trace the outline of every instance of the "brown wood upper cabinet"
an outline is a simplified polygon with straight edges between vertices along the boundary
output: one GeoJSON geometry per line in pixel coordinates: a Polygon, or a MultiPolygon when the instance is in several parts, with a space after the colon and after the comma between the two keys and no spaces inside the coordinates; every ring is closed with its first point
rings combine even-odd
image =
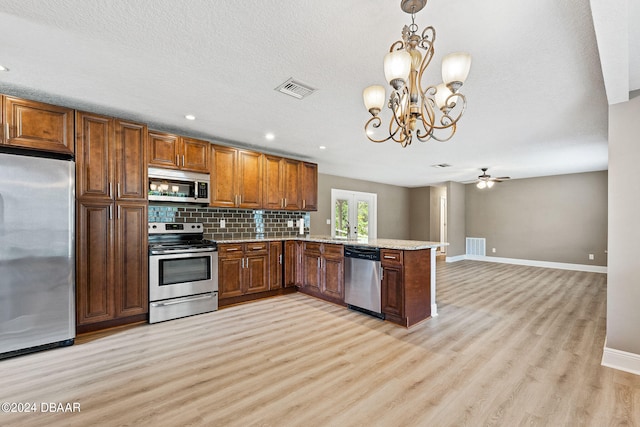
{"type": "Polygon", "coordinates": [[[211,206],[252,209],[261,209],[263,205],[262,181],[263,177],[263,162],[261,153],[224,146],[211,145],[211,206]]]}
{"type": "Polygon", "coordinates": [[[264,177],[263,181],[264,189],[264,208],[276,210],[280,209],[289,210],[317,210],[317,165],[314,164],[267,154],[264,157],[264,177]]]}
{"type": "Polygon", "coordinates": [[[155,131],[149,131],[149,165],[157,167],[207,173],[209,172],[209,142],[155,131]]]}
{"type": "Polygon", "coordinates": [[[317,211],[318,209],[317,203],[318,187],[318,169],[317,164],[306,162],[301,162],[300,167],[301,196],[302,200],[302,210],[317,211]]]}
{"type": "Polygon", "coordinates": [[[30,149],[73,155],[74,151],[74,110],[68,108],[7,96],[0,95],[0,103],[1,107],[0,120],[2,126],[0,144],[30,149]]]}
{"type": "Polygon", "coordinates": [[[146,143],[147,129],[145,125],[128,122],[108,117],[78,111],[76,119],[77,159],[76,174],[77,198],[90,198],[116,200],[134,200],[145,201],[147,196],[147,166],[146,143]]]}

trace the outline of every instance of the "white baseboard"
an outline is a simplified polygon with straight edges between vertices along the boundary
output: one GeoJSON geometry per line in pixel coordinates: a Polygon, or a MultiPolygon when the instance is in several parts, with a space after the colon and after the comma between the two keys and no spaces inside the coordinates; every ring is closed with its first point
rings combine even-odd
{"type": "Polygon", "coordinates": [[[433,304],[431,304],[431,317],[437,317],[438,315],[437,308],[437,304],[435,303],[433,304]]]}
{"type": "Polygon", "coordinates": [[[604,366],[638,375],[640,375],[640,354],[631,353],[606,347],[606,342],[605,345],[601,365],[604,366]]]}
{"type": "Polygon", "coordinates": [[[467,255],[458,255],[460,256],[455,256],[453,257],[447,256],[445,260],[447,263],[452,262],[456,262],[461,261],[467,259],[466,256],[467,255]]]}
{"type": "Polygon", "coordinates": [[[553,262],[547,261],[528,260],[508,258],[470,255],[461,255],[454,257],[447,257],[445,262],[455,262],[463,260],[474,260],[488,262],[502,263],[520,265],[568,270],[602,273],[606,274],[608,270],[606,266],[601,266],[578,264],[553,262]]]}

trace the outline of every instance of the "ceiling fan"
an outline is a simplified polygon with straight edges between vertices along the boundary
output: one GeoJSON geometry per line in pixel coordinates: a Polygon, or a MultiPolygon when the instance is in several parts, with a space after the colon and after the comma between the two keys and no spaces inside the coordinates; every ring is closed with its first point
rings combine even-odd
{"type": "Polygon", "coordinates": [[[500,182],[510,179],[510,177],[501,177],[493,178],[486,173],[489,168],[481,168],[483,174],[478,176],[477,184],[476,185],[479,189],[490,188],[495,184],[493,183],[500,182]]]}

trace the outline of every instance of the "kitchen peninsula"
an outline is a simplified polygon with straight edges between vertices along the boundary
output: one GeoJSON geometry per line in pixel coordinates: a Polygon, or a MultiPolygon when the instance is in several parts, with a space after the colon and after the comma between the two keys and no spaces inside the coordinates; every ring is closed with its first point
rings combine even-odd
{"type": "Polygon", "coordinates": [[[344,245],[379,248],[382,268],[381,299],[382,312],[387,320],[408,327],[437,314],[434,249],[444,245],[438,242],[386,239],[340,239],[319,235],[307,235],[296,237],[267,237],[218,240],[219,262],[220,307],[288,292],[299,291],[339,305],[346,305],[344,301],[344,245]],[[284,280],[273,277],[282,272],[284,280]],[[269,286],[281,282],[283,286],[269,286]],[[270,279],[260,279],[262,274],[270,279]]]}

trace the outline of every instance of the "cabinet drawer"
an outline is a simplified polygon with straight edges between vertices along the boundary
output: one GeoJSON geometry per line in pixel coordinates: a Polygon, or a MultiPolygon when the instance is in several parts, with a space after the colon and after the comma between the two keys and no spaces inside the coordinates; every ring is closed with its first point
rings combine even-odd
{"type": "Polygon", "coordinates": [[[321,248],[322,244],[321,243],[313,242],[305,242],[304,245],[304,251],[307,252],[311,252],[319,254],[321,253],[321,248]]]}
{"type": "Polygon", "coordinates": [[[222,244],[218,245],[218,251],[220,257],[229,256],[243,256],[243,244],[240,243],[236,244],[222,244]]]}
{"type": "Polygon", "coordinates": [[[344,247],[343,245],[325,244],[324,243],[323,253],[326,258],[342,258],[343,256],[343,251],[344,247]]]}
{"type": "Polygon", "coordinates": [[[245,251],[248,255],[250,253],[263,252],[267,252],[268,244],[268,242],[254,242],[250,243],[246,243],[245,246],[245,251]]]}
{"type": "Polygon", "coordinates": [[[399,250],[382,249],[380,254],[381,256],[381,261],[382,265],[403,265],[403,251],[399,250]]]}

